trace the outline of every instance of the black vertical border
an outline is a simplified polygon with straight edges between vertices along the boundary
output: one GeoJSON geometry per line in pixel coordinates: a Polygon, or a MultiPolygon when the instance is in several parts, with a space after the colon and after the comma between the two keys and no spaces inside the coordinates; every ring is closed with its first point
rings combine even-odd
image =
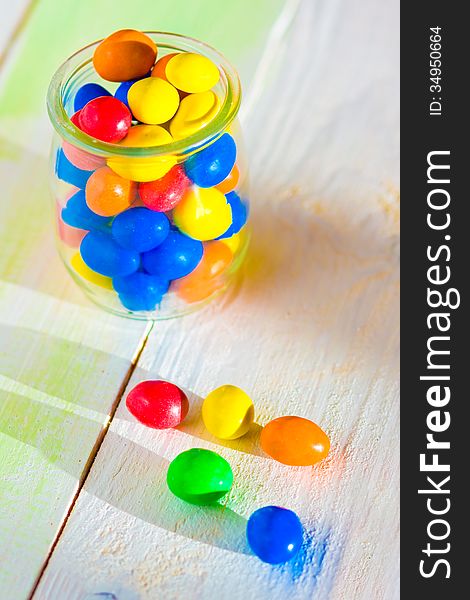
{"type": "MultiPolygon", "coordinates": [[[[470,135],[468,100],[470,61],[470,24],[464,15],[469,7],[463,2],[428,0],[424,2],[401,2],[401,167],[402,197],[401,230],[402,234],[401,319],[401,597],[405,599],[458,599],[470,596],[466,583],[466,575],[470,573],[465,542],[470,529],[467,508],[470,504],[466,473],[470,471],[470,423],[468,419],[469,392],[466,388],[465,373],[470,372],[469,325],[466,309],[470,274],[470,197],[467,180],[470,175],[469,151],[467,139],[470,135]],[[450,494],[451,508],[445,516],[451,527],[449,538],[439,543],[428,539],[426,528],[432,517],[426,509],[426,496],[418,494],[418,490],[426,486],[426,475],[419,470],[419,455],[426,450],[426,416],[432,408],[426,402],[426,392],[429,382],[420,381],[419,376],[425,374],[427,362],[427,339],[431,335],[425,319],[431,310],[427,304],[427,270],[430,264],[426,256],[427,245],[436,247],[443,242],[444,232],[433,232],[427,225],[427,195],[430,189],[427,179],[427,154],[434,150],[450,150],[450,184],[447,188],[451,195],[451,224],[449,229],[451,257],[448,263],[451,269],[451,286],[460,290],[461,307],[449,311],[452,323],[450,330],[450,376],[451,400],[445,409],[451,413],[451,426],[439,439],[451,441],[451,449],[440,453],[442,462],[447,457],[451,464],[450,494]],[[429,59],[430,27],[442,27],[442,116],[429,116],[430,88],[429,59]],[[419,573],[420,560],[427,559],[427,569],[433,562],[422,552],[429,540],[440,548],[450,543],[449,553],[432,556],[446,558],[450,564],[450,579],[445,579],[446,569],[441,565],[432,577],[425,579],[419,573]]],[[[436,473],[436,480],[442,479],[443,473],[436,473]]]]}

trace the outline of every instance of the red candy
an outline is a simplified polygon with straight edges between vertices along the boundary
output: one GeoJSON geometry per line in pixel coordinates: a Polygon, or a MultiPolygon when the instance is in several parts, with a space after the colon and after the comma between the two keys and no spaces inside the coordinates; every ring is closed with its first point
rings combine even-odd
{"type": "Polygon", "coordinates": [[[142,201],[149,209],[160,212],[165,212],[173,209],[179,202],[183,196],[186,189],[191,183],[181,166],[176,165],[164,176],[160,179],[148,182],[140,183],[139,188],[139,194],[142,201]]]}
{"type": "MultiPolygon", "coordinates": [[[[69,143],[64,140],[62,144],[62,148],[67,159],[76,167],[83,170],[92,171],[100,167],[105,165],[105,159],[96,155],[87,152],[69,143]]],[[[80,111],[77,111],[70,119],[73,124],[78,128],[81,129],[79,121],[80,111]]]]}
{"type": "Polygon", "coordinates": [[[160,380],[144,381],[135,386],[128,395],[126,401],[126,405],[128,409],[134,417],[146,426],[157,429],[163,429],[175,427],[181,423],[188,413],[189,407],[188,399],[182,390],[172,383],[160,380]]]}
{"type": "Polygon", "coordinates": [[[122,140],[127,134],[131,126],[132,118],[131,114],[127,106],[117,99],[111,96],[103,96],[94,99],[89,102],[82,108],[78,117],[78,122],[81,130],[95,138],[110,143],[116,143],[122,140]]]}

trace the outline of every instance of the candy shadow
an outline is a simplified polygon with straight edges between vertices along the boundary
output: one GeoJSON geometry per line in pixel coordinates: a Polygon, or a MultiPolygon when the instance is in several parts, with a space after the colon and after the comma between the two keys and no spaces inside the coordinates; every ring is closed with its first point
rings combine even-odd
{"type": "Polygon", "coordinates": [[[202,507],[189,504],[177,498],[169,490],[165,479],[170,461],[131,441],[111,431],[106,436],[106,450],[98,455],[91,478],[85,482],[84,490],[109,504],[141,520],[187,538],[234,552],[246,554],[251,554],[246,541],[246,520],[241,516],[220,503],[202,507]]]}

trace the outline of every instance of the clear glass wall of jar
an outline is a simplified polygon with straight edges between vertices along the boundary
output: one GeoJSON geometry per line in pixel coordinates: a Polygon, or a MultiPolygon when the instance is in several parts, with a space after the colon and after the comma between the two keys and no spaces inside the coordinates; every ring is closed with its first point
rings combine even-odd
{"type": "Polygon", "coordinates": [[[85,47],[70,57],[53,76],[47,96],[48,112],[55,131],[51,152],[50,175],[58,250],[69,273],[90,299],[108,311],[135,319],[154,320],[177,317],[200,308],[226,289],[234,279],[246,253],[249,237],[248,173],[240,128],[237,117],[241,99],[240,81],[235,70],[219,52],[200,41],[170,33],[146,32],[157,43],[159,59],[169,53],[194,52],[208,57],[219,68],[220,78],[213,90],[218,100],[216,115],[198,130],[164,145],[140,147],[107,143],[88,136],[70,120],[74,113],[74,96],[83,83],[99,83],[113,95],[120,84],[102,80],[93,68],[92,57],[98,42],[85,47]],[[127,244],[130,216],[136,216],[164,224],[163,239],[153,249],[151,241],[136,250],[127,244]],[[211,168],[224,153],[233,153],[234,166],[222,180],[211,178],[211,168]],[[110,186],[127,193],[125,202],[104,210],[101,193],[110,186]],[[164,269],[169,260],[174,270],[164,269]],[[174,278],[168,281],[168,271],[174,278]]]}

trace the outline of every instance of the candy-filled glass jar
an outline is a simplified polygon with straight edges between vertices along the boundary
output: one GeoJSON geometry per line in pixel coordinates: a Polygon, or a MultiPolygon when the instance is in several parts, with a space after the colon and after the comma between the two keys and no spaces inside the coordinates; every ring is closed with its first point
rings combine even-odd
{"type": "Polygon", "coordinates": [[[69,58],[54,74],[49,88],[47,102],[49,115],[55,130],[50,163],[55,225],[60,256],[72,277],[93,301],[113,313],[139,319],[163,319],[175,317],[200,308],[230,285],[244,258],[249,241],[248,173],[237,115],[242,97],[237,72],[220,53],[202,42],[179,35],[159,32],[134,33],[149,39],[157,54],[149,71],[130,80],[121,78],[137,72],[124,69],[127,74],[107,73],[118,63],[112,53],[125,47],[97,42],[82,49],[69,58]],[[112,60],[103,67],[96,59],[98,46],[105,63],[109,52],[112,60]]]}

